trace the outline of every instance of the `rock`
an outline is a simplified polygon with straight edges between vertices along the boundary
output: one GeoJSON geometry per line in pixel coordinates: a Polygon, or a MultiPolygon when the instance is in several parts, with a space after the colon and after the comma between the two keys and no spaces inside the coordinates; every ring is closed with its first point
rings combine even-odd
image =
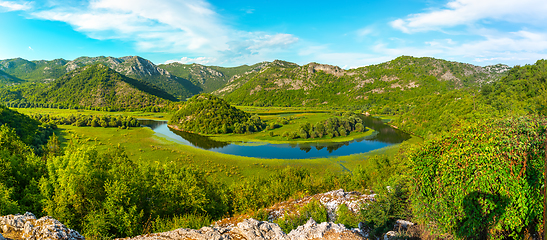
{"type": "Polygon", "coordinates": [[[278,224],[260,221],[250,218],[252,219],[247,219],[242,222],[238,223],[236,228],[232,229],[231,233],[235,234],[240,235],[245,239],[251,240],[265,240],[269,239],[284,240],[288,240],[287,236],[281,229],[278,224]]]}
{"type": "Polygon", "coordinates": [[[263,221],[259,221],[251,218],[238,223],[235,227],[222,227],[218,228],[208,227],[204,227],[199,230],[185,229],[178,229],[173,231],[161,233],[149,234],[132,238],[126,238],[133,240],[157,240],[180,239],[207,240],[230,240],[234,239],[241,240],[286,240],[335,239],[360,240],[364,239],[361,235],[345,228],[343,224],[337,224],[330,222],[325,222],[318,225],[311,217],[306,224],[295,229],[286,235],[277,224],[263,221]]]}
{"type": "Polygon", "coordinates": [[[387,232],[384,236],[384,240],[389,240],[396,239],[396,232],[394,231],[391,231],[387,232]]]}
{"type": "Polygon", "coordinates": [[[408,228],[415,225],[415,224],[409,221],[398,219],[394,225],[394,229],[395,231],[404,230],[408,230],[408,228]]]}
{"type": "Polygon", "coordinates": [[[81,240],[86,239],[76,231],[68,228],[57,220],[49,216],[41,218],[37,220],[34,214],[28,212],[23,215],[18,214],[16,215],[9,215],[0,217],[0,225],[5,237],[12,238],[11,236],[16,236],[30,240],[46,239],[57,240],[81,240]]]}
{"type": "Polygon", "coordinates": [[[351,240],[356,239],[364,239],[361,235],[345,228],[345,226],[341,224],[337,224],[330,222],[324,222],[318,225],[311,217],[306,224],[298,227],[298,228],[291,231],[288,235],[290,240],[297,240],[320,239],[347,239],[351,240]]]}
{"type": "Polygon", "coordinates": [[[5,240],[5,239],[1,233],[0,236],[0,240],[5,240]]]}

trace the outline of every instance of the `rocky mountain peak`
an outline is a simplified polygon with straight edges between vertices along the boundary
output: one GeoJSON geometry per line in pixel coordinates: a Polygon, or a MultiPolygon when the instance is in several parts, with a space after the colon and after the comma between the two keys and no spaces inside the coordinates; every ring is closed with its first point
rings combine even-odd
{"type": "Polygon", "coordinates": [[[308,64],[308,73],[312,74],[318,71],[322,71],[328,74],[331,74],[339,77],[344,75],[345,71],[346,70],[341,69],[340,67],[331,65],[324,64],[320,64],[313,62],[315,63],[312,63],[308,64]]]}

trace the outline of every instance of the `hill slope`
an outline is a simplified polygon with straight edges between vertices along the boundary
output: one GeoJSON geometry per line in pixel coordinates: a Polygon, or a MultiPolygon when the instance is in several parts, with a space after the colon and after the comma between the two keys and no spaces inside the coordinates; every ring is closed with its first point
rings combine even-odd
{"type": "Polygon", "coordinates": [[[24,82],[24,81],[16,77],[12,76],[11,75],[4,72],[5,71],[0,70],[0,86],[4,85],[8,85],[17,84],[24,82]]]}
{"type": "Polygon", "coordinates": [[[221,88],[234,78],[249,73],[258,71],[268,63],[266,62],[255,64],[251,66],[245,65],[234,67],[205,66],[200,64],[192,63],[194,64],[183,64],[174,62],[176,63],[165,64],[159,65],[159,67],[168,71],[172,74],[190,81],[195,85],[203,89],[203,91],[209,93],[221,88]]]}
{"type": "Polygon", "coordinates": [[[417,96],[443,93],[450,90],[478,85],[499,79],[509,67],[504,65],[483,67],[431,58],[418,58],[403,56],[385,63],[347,70],[335,66],[313,63],[302,66],[292,63],[277,60],[267,65],[259,71],[235,78],[223,88],[213,92],[214,95],[222,96],[229,102],[240,105],[271,106],[321,106],[360,105],[367,106],[398,102],[417,96]]]}
{"type": "Polygon", "coordinates": [[[202,91],[202,89],[186,79],[171,75],[171,73],[157,66],[150,61],[137,56],[129,56],[118,58],[99,56],[101,57],[81,57],[67,63],[67,70],[71,70],[92,64],[101,63],[124,75],[150,83],[157,86],[165,91],[181,100],[188,98],[202,91]]]}
{"type": "Polygon", "coordinates": [[[205,134],[218,133],[225,133],[232,132],[239,133],[261,131],[265,124],[256,116],[251,117],[251,115],[231,106],[224,100],[209,94],[202,94],[193,97],[186,102],[184,106],[175,113],[169,123],[173,127],[179,130],[190,132],[207,133],[205,134]]]}
{"type": "Polygon", "coordinates": [[[55,104],[66,106],[97,107],[107,107],[119,109],[129,109],[168,104],[169,100],[176,101],[177,99],[154,86],[148,84],[122,75],[102,64],[97,64],[79,68],[63,76],[49,84],[45,90],[37,92],[34,96],[26,96],[29,101],[38,103],[55,104]]]}
{"type": "MultiPolygon", "coordinates": [[[[167,71],[158,67],[148,60],[142,58],[137,56],[128,56],[119,58],[99,56],[100,57],[81,57],[72,61],[68,61],[63,59],[31,61],[19,58],[13,59],[0,60],[0,70],[20,79],[32,82],[41,82],[46,83],[58,78],[69,72],[78,68],[95,64],[100,63],[124,75],[150,83],[157,86],[165,91],[181,100],[188,98],[202,91],[200,87],[185,79],[172,75],[167,71]]],[[[2,83],[0,76],[0,85],[2,83]]]]}
{"type": "Polygon", "coordinates": [[[57,78],[61,76],[67,72],[65,66],[68,61],[63,59],[57,59],[49,61],[43,60],[34,61],[30,61],[20,58],[0,60],[0,70],[20,79],[31,81],[50,81],[57,78]]]}

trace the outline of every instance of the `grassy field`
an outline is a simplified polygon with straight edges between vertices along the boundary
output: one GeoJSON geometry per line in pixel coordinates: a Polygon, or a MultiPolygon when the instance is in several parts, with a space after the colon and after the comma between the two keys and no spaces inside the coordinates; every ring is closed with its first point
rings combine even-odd
{"type": "MultiPolygon", "coordinates": [[[[147,164],[159,164],[174,161],[183,165],[204,171],[209,177],[228,183],[244,178],[260,175],[267,175],[273,170],[290,166],[307,168],[314,174],[338,173],[343,171],[352,170],[368,158],[375,155],[384,155],[393,156],[399,150],[399,144],[365,153],[337,157],[305,159],[268,159],[244,157],[213,152],[179,144],[157,135],[150,128],[135,128],[127,129],[82,127],[59,125],[57,133],[65,147],[71,141],[81,144],[91,144],[102,150],[119,146],[123,147],[132,160],[147,164]]],[[[84,114],[90,115],[105,114],[115,115],[119,114],[145,118],[164,119],[171,115],[163,113],[123,112],[125,113],[72,110],[46,109],[15,109],[26,114],[35,113],[57,115],[84,114]]],[[[314,121],[326,117],[325,113],[314,114],[302,113],[296,113],[297,118],[294,123],[285,126],[288,127],[298,127],[300,121],[314,121]]],[[[422,141],[418,138],[413,138],[407,141],[416,142],[422,141]]],[[[257,133],[258,137],[267,133],[257,133]]],[[[231,142],[236,138],[230,138],[231,142]]]]}

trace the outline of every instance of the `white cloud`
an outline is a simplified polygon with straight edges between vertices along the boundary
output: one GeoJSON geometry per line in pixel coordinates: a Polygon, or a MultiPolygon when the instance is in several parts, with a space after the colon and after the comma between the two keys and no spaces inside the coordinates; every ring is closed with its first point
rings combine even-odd
{"type": "Polygon", "coordinates": [[[480,20],[495,20],[519,23],[524,23],[539,26],[543,25],[544,21],[547,20],[547,1],[543,0],[522,0],[518,1],[510,0],[452,0],[446,4],[445,8],[433,10],[423,13],[412,14],[403,19],[399,19],[389,22],[391,26],[404,32],[409,33],[434,30],[461,25],[473,24],[480,20]]]}
{"type": "Polygon", "coordinates": [[[34,51],[34,50],[30,45],[28,48],[30,51],[34,51]]]}
{"type": "Polygon", "coordinates": [[[28,10],[32,8],[32,4],[31,2],[21,1],[0,1],[0,13],[2,10],[7,11],[15,11],[28,10]]]}
{"type": "Polygon", "coordinates": [[[221,18],[206,0],[90,0],[86,5],[75,7],[71,7],[66,4],[60,3],[49,7],[45,10],[37,11],[30,13],[37,18],[65,22],[70,24],[76,30],[84,33],[92,38],[103,40],[108,39],[117,39],[134,42],[137,49],[142,51],[176,53],[187,55],[198,55],[207,56],[218,61],[228,61],[232,58],[244,58],[246,54],[261,54],[272,51],[272,49],[287,48],[299,39],[290,34],[280,33],[248,32],[236,30],[224,23],[221,18]],[[235,52],[234,49],[245,50],[241,53],[235,52]]]}

